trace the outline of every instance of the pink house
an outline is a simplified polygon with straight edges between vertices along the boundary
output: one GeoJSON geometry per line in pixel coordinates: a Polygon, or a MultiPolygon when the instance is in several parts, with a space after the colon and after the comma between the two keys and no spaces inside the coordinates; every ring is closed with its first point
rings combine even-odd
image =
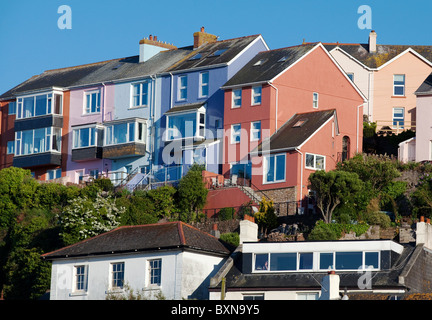
{"type": "MultiPolygon", "coordinates": [[[[366,99],[335,61],[322,44],[316,43],[262,52],[256,56],[224,85],[225,95],[224,127],[225,131],[223,172],[225,178],[244,177],[250,182],[250,187],[257,193],[263,194],[279,203],[296,202],[308,200],[308,175],[316,170],[333,170],[337,162],[351,157],[357,152],[362,152],[362,123],[363,105],[366,99]]],[[[306,204],[304,202],[300,204],[302,212],[306,204]]]]}

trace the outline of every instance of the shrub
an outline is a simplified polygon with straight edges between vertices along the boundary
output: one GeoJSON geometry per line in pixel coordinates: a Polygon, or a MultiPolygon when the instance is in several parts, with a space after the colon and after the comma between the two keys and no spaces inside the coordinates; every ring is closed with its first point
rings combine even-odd
{"type": "Polygon", "coordinates": [[[378,225],[384,229],[390,227],[391,221],[390,217],[384,212],[380,211],[373,211],[375,212],[370,212],[365,215],[366,221],[369,225],[378,225]]]}
{"type": "Polygon", "coordinates": [[[236,247],[238,246],[240,242],[239,235],[238,233],[234,232],[230,233],[225,233],[220,235],[220,240],[221,240],[236,247]]]}
{"type": "Polygon", "coordinates": [[[220,210],[218,214],[219,220],[223,221],[230,220],[234,218],[235,210],[234,208],[230,207],[225,207],[220,210]]]}

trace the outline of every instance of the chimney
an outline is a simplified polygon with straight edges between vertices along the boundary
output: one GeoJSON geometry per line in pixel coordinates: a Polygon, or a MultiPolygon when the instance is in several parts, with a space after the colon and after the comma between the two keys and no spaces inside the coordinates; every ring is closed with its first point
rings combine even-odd
{"type": "Polygon", "coordinates": [[[374,53],[376,52],[376,48],[377,42],[376,43],[377,38],[377,34],[376,33],[373,29],[370,33],[369,38],[369,53],[374,53]]]}
{"type": "Polygon", "coordinates": [[[257,242],[258,240],[258,225],[254,222],[254,218],[250,216],[246,215],[245,214],[244,219],[245,220],[240,221],[240,236],[239,234],[240,239],[239,243],[241,244],[246,241],[257,242]]]}
{"type": "Polygon", "coordinates": [[[217,238],[220,238],[220,231],[218,230],[218,226],[215,222],[212,227],[212,229],[210,233],[212,235],[217,238]]]}
{"type": "Polygon", "coordinates": [[[339,294],[339,290],[340,278],[333,270],[328,272],[328,275],[323,278],[321,285],[321,295],[319,299],[320,300],[340,300],[341,298],[339,294]]]}
{"type": "Polygon", "coordinates": [[[416,245],[423,244],[426,248],[431,249],[432,249],[432,226],[430,223],[430,219],[427,219],[425,223],[424,219],[425,220],[423,216],[421,216],[419,222],[417,222],[416,227],[416,245]]]}
{"type": "Polygon", "coordinates": [[[143,38],[139,43],[140,46],[139,51],[139,62],[145,62],[158,53],[162,51],[167,50],[177,49],[177,47],[171,44],[165,43],[157,40],[157,36],[149,35],[149,37],[147,38],[143,38]]]}
{"type": "Polygon", "coordinates": [[[203,45],[203,44],[216,42],[218,37],[215,35],[210,34],[206,33],[204,27],[201,27],[200,31],[193,34],[194,38],[194,49],[195,49],[203,45]]]}

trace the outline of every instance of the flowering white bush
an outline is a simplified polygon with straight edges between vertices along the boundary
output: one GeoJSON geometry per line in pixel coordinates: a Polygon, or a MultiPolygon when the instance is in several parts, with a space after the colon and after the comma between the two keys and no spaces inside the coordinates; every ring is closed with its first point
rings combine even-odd
{"type": "Polygon", "coordinates": [[[117,208],[115,201],[111,196],[103,196],[101,191],[99,192],[94,200],[86,197],[78,197],[69,201],[69,203],[62,211],[59,217],[60,225],[62,231],[60,234],[63,240],[66,245],[71,244],[116,228],[120,223],[120,217],[125,211],[124,207],[117,208]]]}

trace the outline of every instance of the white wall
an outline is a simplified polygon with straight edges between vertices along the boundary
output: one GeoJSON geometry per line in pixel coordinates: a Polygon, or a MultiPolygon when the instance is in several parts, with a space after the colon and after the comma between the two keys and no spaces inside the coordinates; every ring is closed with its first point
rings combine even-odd
{"type": "Polygon", "coordinates": [[[124,280],[134,291],[139,290],[149,295],[156,293],[160,289],[167,300],[178,300],[193,297],[207,300],[209,279],[219,268],[223,262],[223,258],[188,252],[182,252],[180,250],[162,253],[158,252],[149,254],[137,253],[137,254],[82,258],[53,261],[52,268],[50,300],[105,300],[109,291],[111,264],[117,262],[125,262],[124,280]],[[160,287],[149,287],[148,280],[147,260],[162,258],[162,282],[160,287]],[[88,290],[84,293],[74,293],[74,267],[79,265],[88,265],[88,290]]]}

